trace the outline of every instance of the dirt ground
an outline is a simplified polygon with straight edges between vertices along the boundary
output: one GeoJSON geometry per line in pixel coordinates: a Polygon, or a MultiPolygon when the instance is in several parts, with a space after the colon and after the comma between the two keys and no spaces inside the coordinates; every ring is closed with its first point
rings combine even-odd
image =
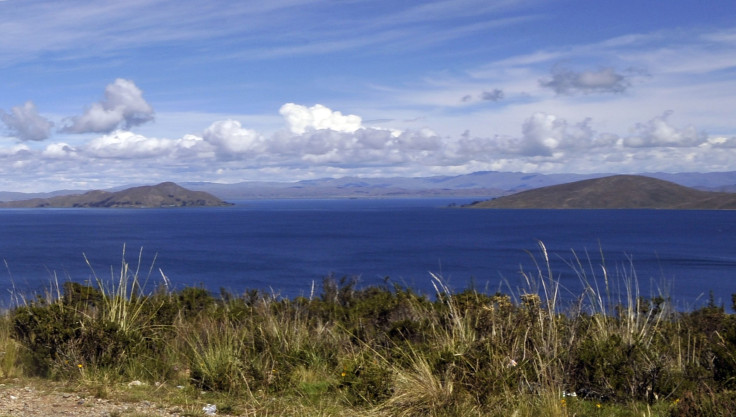
{"type": "Polygon", "coordinates": [[[144,401],[133,403],[123,403],[111,400],[90,397],[75,393],[56,391],[53,387],[40,389],[32,386],[28,386],[8,384],[0,384],[0,417],[45,417],[54,416],[101,417],[124,417],[128,415],[138,417],[176,417],[184,415],[206,415],[202,410],[182,410],[178,408],[164,408],[148,401],[144,401]]]}

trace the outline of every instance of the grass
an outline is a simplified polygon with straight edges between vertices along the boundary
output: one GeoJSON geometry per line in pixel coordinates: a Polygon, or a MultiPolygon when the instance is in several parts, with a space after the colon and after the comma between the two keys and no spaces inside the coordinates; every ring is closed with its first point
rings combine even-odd
{"type": "Polygon", "coordinates": [[[166,285],[144,292],[154,266],[141,283],[141,260],[132,268],[123,257],[119,271],[111,271],[110,282],[95,277],[94,284],[65,283],[42,297],[21,303],[0,316],[0,379],[33,378],[60,382],[102,398],[155,401],[179,407],[183,414],[200,415],[203,404],[216,404],[219,411],[237,415],[494,416],[683,416],[736,414],[736,319],[712,303],[690,312],[676,312],[666,297],[641,298],[633,268],[611,277],[605,265],[595,265],[575,257],[570,266],[585,286],[576,303],[564,306],[560,300],[561,287],[550,266],[550,255],[541,242],[533,272],[521,271],[527,286],[513,293],[484,294],[471,289],[452,293],[440,275],[430,275],[436,292],[431,297],[397,285],[359,288],[356,280],[326,278],[320,291],[307,298],[284,299],[256,291],[215,296],[201,287],[170,291],[166,285]],[[612,297],[615,284],[625,288],[622,297],[612,297]]]}

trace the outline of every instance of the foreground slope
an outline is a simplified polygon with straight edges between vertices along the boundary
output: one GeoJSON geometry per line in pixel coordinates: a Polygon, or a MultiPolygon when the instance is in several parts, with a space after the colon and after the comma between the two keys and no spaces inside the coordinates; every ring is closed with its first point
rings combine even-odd
{"type": "Polygon", "coordinates": [[[60,196],[48,198],[40,198],[0,203],[0,208],[41,208],[45,207],[54,208],[143,208],[166,207],[207,207],[231,205],[206,192],[189,190],[171,182],[165,182],[154,186],[145,186],[135,187],[116,192],[111,192],[96,190],[81,194],[60,196]]]}
{"type": "Polygon", "coordinates": [[[671,182],[644,176],[632,175],[616,175],[529,190],[491,200],[474,203],[465,207],[480,208],[529,208],[552,209],[635,209],[639,208],[662,209],[736,209],[736,194],[732,193],[703,191],[679,185],[671,182]]]}

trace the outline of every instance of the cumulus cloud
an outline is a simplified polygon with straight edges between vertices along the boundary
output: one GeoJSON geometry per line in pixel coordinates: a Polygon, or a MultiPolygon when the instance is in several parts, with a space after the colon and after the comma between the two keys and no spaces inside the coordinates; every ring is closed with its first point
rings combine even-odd
{"type": "Polygon", "coordinates": [[[73,147],[66,143],[60,142],[60,143],[49,144],[45,148],[41,153],[43,157],[53,159],[61,159],[74,158],[77,154],[76,155],[77,150],[73,147]]]}
{"type": "MultiPolygon", "coordinates": [[[[486,159],[492,157],[513,155],[523,157],[550,157],[563,151],[576,150],[581,150],[604,145],[599,139],[599,135],[590,126],[591,120],[587,119],[575,124],[570,124],[566,120],[551,114],[537,112],[523,122],[521,136],[497,136],[490,138],[472,138],[465,133],[459,142],[459,153],[463,156],[469,158],[485,157],[486,159]]],[[[611,137],[603,136],[604,141],[611,142],[611,137]]]]}
{"type": "Polygon", "coordinates": [[[85,148],[85,152],[89,155],[99,158],[118,158],[122,159],[155,157],[168,154],[172,151],[176,142],[170,139],[164,139],[150,138],[127,131],[116,131],[109,134],[98,137],[90,141],[85,148]]]}
{"type": "Polygon", "coordinates": [[[533,113],[521,123],[518,134],[475,138],[467,131],[458,137],[442,137],[428,129],[395,130],[362,126],[359,121],[320,105],[308,107],[293,104],[282,112],[288,127],[267,136],[245,127],[237,120],[223,120],[212,123],[200,135],[190,134],[174,139],[149,137],[128,131],[118,130],[101,135],[82,144],[54,143],[42,148],[21,142],[14,147],[0,147],[0,174],[16,178],[37,176],[41,166],[55,178],[82,176],[85,181],[103,176],[136,178],[140,181],[187,179],[233,181],[279,176],[278,180],[292,180],[306,177],[344,175],[432,175],[487,170],[554,172],[641,172],[667,166],[682,170],[688,170],[706,163],[709,170],[727,170],[736,156],[736,137],[709,137],[691,127],[678,128],[671,125],[668,112],[632,127],[629,136],[595,131],[592,119],[570,120],[548,113],[533,113]]]}
{"type": "Polygon", "coordinates": [[[634,128],[632,134],[624,139],[624,145],[630,147],[691,147],[700,145],[707,141],[707,134],[699,131],[694,126],[688,126],[681,129],[671,125],[668,120],[673,112],[668,111],[644,123],[638,123],[634,128]]]}
{"type": "Polygon", "coordinates": [[[83,115],[70,118],[70,124],[62,130],[69,133],[109,133],[117,129],[127,129],[153,120],[154,116],[153,108],[149,105],[143,97],[143,93],[132,81],[118,78],[106,87],[104,99],[91,105],[83,115]]]}
{"type": "Polygon", "coordinates": [[[10,114],[0,110],[0,118],[6,124],[12,135],[23,141],[41,141],[49,138],[53,123],[38,114],[35,104],[31,101],[27,101],[24,105],[12,107],[10,114]]]}
{"type": "Polygon", "coordinates": [[[272,160],[280,160],[286,165],[301,164],[329,164],[339,166],[367,164],[374,165],[401,164],[426,158],[436,150],[441,149],[442,141],[435,133],[428,129],[409,131],[401,131],[373,128],[362,128],[352,132],[342,132],[330,129],[308,130],[302,134],[283,131],[275,134],[267,141],[266,152],[272,160]]]}
{"type": "Polygon", "coordinates": [[[203,139],[208,143],[214,146],[217,153],[227,159],[238,155],[247,154],[253,155],[264,151],[264,141],[261,135],[255,131],[243,128],[240,122],[231,120],[213,122],[203,133],[203,139]]]}
{"type": "Polygon", "coordinates": [[[282,116],[285,117],[291,131],[296,134],[303,134],[309,129],[319,130],[320,129],[328,129],[339,132],[353,132],[361,128],[362,120],[359,116],[353,115],[344,115],[338,111],[334,111],[322,105],[318,104],[308,107],[292,103],[287,103],[282,106],[279,111],[282,116]]]}
{"type": "Polygon", "coordinates": [[[362,119],[355,115],[345,115],[319,104],[309,107],[289,103],[281,107],[280,112],[289,126],[289,132],[279,132],[267,141],[266,152],[273,157],[315,164],[349,165],[364,164],[374,165],[401,164],[411,161],[425,160],[442,147],[442,140],[437,134],[428,129],[403,131],[362,126],[362,119]]]}
{"type": "Polygon", "coordinates": [[[281,109],[289,128],[277,132],[267,137],[256,131],[245,127],[237,120],[216,121],[204,130],[200,136],[190,134],[178,139],[153,138],[123,130],[119,130],[99,136],[76,148],[64,143],[50,145],[41,153],[41,157],[59,159],[73,157],[95,159],[137,160],[154,159],[158,162],[171,165],[180,163],[185,160],[194,163],[235,163],[246,160],[248,166],[261,166],[306,167],[319,165],[330,166],[370,166],[399,164],[436,159],[442,154],[443,140],[434,132],[428,129],[402,131],[360,126],[360,118],[356,116],[345,116],[322,105],[310,107],[291,105],[281,109]]]}
{"type": "Polygon", "coordinates": [[[630,82],[627,76],[617,72],[612,68],[608,67],[593,71],[584,71],[578,72],[564,68],[555,68],[552,72],[552,77],[548,79],[543,79],[539,81],[542,87],[552,89],[556,94],[563,95],[570,95],[578,93],[588,94],[589,93],[622,93],[630,86],[630,82]]]}
{"type": "Polygon", "coordinates": [[[541,113],[535,113],[532,117],[526,120],[522,128],[523,133],[518,152],[524,155],[528,155],[532,156],[536,155],[549,156],[557,148],[561,145],[565,138],[567,124],[565,120],[559,119],[553,115],[541,113]]]}

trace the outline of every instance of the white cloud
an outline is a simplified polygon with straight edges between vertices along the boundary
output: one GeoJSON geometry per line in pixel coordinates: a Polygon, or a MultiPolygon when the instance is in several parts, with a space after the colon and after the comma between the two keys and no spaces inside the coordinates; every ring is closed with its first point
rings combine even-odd
{"type": "Polygon", "coordinates": [[[0,157],[19,157],[24,159],[32,154],[31,148],[24,144],[18,144],[14,146],[9,148],[0,148],[0,157]]]}
{"type": "Polygon", "coordinates": [[[73,147],[66,143],[61,142],[47,145],[41,154],[43,158],[58,159],[62,159],[73,158],[77,156],[77,150],[73,147]]]}
{"type": "Polygon", "coordinates": [[[319,104],[309,107],[289,103],[281,107],[280,112],[287,122],[290,130],[278,132],[267,140],[267,151],[274,159],[290,165],[307,164],[329,164],[337,166],[346,166],[402,164],[427,160],[431,157],[441,157],[442,140],[433,131],[426,129],[402,131],[398,130],[362,126],[362,119],[355,115],[345,115],[319,104]],[[436,151],[439,155],[431,155],[436,151]]]}
{"type": "Polygon", "coordinates": [[[673,111],[668,111],[644,123],[638,123],[633,130],[632,134],[624,139],[624,145],[631,147],[694,147],[707,142],[707,134],[700,132],[693,126],[688,126],[684,128],[678,128],[671,125],[668,120],[673,111]]]}
{"type": "Polygon", "coordinates": [[[203,139],[217,149],[217,153],[227,159],[233,158],[243,154],[252,155],[260,153],[264,150],[264,141],[260,134],[255,131],[243,128],[239,121],[229,120],[224,121],[218,121],[214,123],[205,130],[203,134],[203,139]]]}
{"type": "Polygon", "coordinates": [[[153,108],[149,105],[143,97],[143,93],[132,81],[118,78],[106,87],[104,99],[91,105],[83,115],[71,118],[71,123],[62,130],[69,133],[108,133],[120,128],[127,129],[153,120],[154,116],[153,108]]]}
{"type": "Polygon", "coordinates": [[[435,151],[442,152],[442,140],[430,130],[408,131],[400,132],[374,128],[362,128],[354,132],[342,132],[330,129],[325,129],[310,131],[300,135],[275,135],[269,150],[279,152],[281,156],[296,155],[301,160],[313,164],[326,163],[342,165],[356,165],[363,164],[376,165],[399,164],[424,161],[435,151]]]}
{"type": "Polygon", "coordinates": [[[551,155],[554,150],[560,146],[565,138],[565,134],[567,123],[553,115],[540,113],[536,113],[524,123],[522,130],[523,134],[518,151],[520,154],[533,156],[536,155],[547,156],[551,155]]]}
{"type": "Polygon", "coordinates": [[[39,115],[35,105],[32,101],[28,101],[22,106],[16,106],[12,108],[10,113],[6,113],[0,109],[0,118],[6,125],[14,136],[23,141],[41,141],[47,139],[50,135],[53,124],[47,119],[39,115]]]}
{"type": "Polygon", "coordinates": [[[736,148],[736,136],[730,137],[724,137],[716,137],[708,139],[708,144],[715,148],[736,148]]]}
{"type": "MultiPolygon", "coordinates": [[[[692,128],[675,128],[669,121],[669,112],[633,126],[629,135],[623,136],[595,130],[595,120],[588,118],[576,121],[548,113],[537,112],[530,115],[518,127],[515,135],[473,136],[468,132],[459,137],[443,137],[428,129],[393,130],[369,127],[347,128],[343,118],[327,118],[338,129],[306,127],[301,134],[285,128],[268,136],[243,126],[239,120],[225,120],[214,122],[199,135],[189,134],[176,138],[156,138],[121,130],[99,136],[79,145],[60,142],[35,149],[23,143],[12,147],[0,147],[0,175],[29,179],[43,171],[48,178],[63,178],[80,183],[94,183],[96,177],[125,178],[126,182],[163,180],[240,181],[250,179],[294,180],[324,176],[359,175],[373,176],[459,174],[482,170],[550,172],[610,172],[627,173],[657,170],[666,171],[729,170],[736,155],[736,138],[724,136],[708,137],[692,128]]],[[[316,105],[324,115],[340,114],[323,106],[316,105]]]]}
{"type": "Polygon", "coordinates": [[[560,156],[563,151],[578,151],[612,143],[610,135],[598,135],[591,126],[591,119],[586,119],[576,124],[570,124],[563,118],[550,114],[538,112],[534,114],[525,121],[521,127],[521,136],[498,135],[491,138],[470,138],[469,133],[459,140],[458,154],[462,157],[473,159],[480,157],[486,159],[503,156],[532,157],[545,157],[560,156]]]}
{"type": "Polygon", "coordinates": [[[291,131],[296,134],[303,134],[309,129],[319,130],[322,129],[327,129],[339,132],[346,132],[351,133],[361,128],[362,120],[359,116],[353,115],[344,115],[338,111],[333,111],[323,105],[317,104],[311,107],[304,106],[292,103],[287,103],[282,106],[279,111],[282,116],[285,117],[291,131]]]}
{"type": "Polygon", "coordinates": [[[149,138],[127,131],[116,131],[110,134],[98,137],[90,141],[85,147],[85,152],[92,157],[103,158],[119,158],[123,159],[136,158],[147,158],[165,155],[173,151],[176,142],[170,139],[165,139],[149,138]]]}

